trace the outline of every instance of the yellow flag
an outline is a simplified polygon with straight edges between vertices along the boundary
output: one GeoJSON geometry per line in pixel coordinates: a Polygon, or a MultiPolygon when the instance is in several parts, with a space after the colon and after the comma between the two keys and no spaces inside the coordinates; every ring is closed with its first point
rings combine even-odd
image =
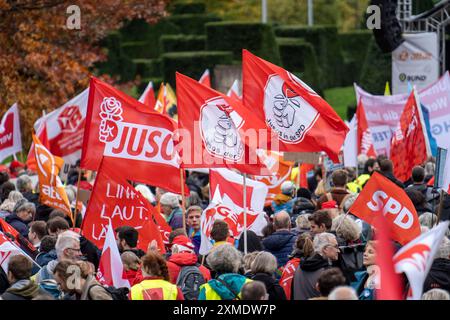
{"type": "Polygon", "coordinates": [[[33,140],[35,148],[35,154],[37,170],[38,174],[40,195],[39,200],[42,204],[49,206],[62,211],[73,220],[72,212],[66,192],[59,176],[59,173],[64,161],[63,159],[52,155],[46,147],[42,144],[37,136],[33,134],[33,140]]]}
{"type": "Polygon", "coordinates": [[[385,90],[384,95],[386,96],[390,96],[391,94],[389,84],[389,82],[387,81],[385,86],[385,90]]]}

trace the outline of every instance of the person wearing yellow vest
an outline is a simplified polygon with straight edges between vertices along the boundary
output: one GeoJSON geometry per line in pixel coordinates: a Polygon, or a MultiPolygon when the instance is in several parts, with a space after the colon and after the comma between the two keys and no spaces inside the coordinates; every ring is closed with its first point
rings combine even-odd
{"type": "Polygon", "coordinates": [[[244,284],[253,281],[238,273],[241,266],[242,256],[238,250],[229,244],[221,244],[220,246],[214,247],[207,257],[206,259],[209,266],[216,274],[216,277],[201,286],[198,300],[241,300],[241,290],[244,284]]]}
{"type": "Polygon", "coordinates": [[[158,252],[149,251],[142,259],[142,268],[143,280],[139,283],[132,286],[130,292],[130,300],[184,300],[184,299],[181,289],[169,281],[170,279],[167,264],[163,257],[158,252]]]}
{"type": "Polygon", "coordinates": [[[360,189],[362,189],[370,178],[373,172],[375,171],[379,171],[381,169],[377,160],[373,158],[369,158],[366,162],[364,166],[364,171],[354,182],[362,188],[360,189]]]}

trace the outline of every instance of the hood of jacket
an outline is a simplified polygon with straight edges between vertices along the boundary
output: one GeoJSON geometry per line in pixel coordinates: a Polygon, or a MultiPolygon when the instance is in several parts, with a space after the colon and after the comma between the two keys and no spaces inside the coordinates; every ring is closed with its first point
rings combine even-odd
{"type": "Polygon", "coordinates": [[[297,211],[314,211],[315,209],[315,205],[308,199],[303,197],[299,197],[295,199],[295,203],[294,204],[293,209],[297,211]]]}
{"type": "Polygon", "coordinates": [[[290,242],[292,238],[296,237],[296,235],[289,231],[285,230],[281,230],[275,232],[263,240],[263,246],[267,249],[273,251],[277,251],[283,248],[290,242]]]}
{"type": "Polygon", "coordinates": [[[182,252],[180,253],[172,254],[168,260],[169,261],[181,267],[195,265],[197,262],[197,257],[194,253],[186,252],[182,252]]]}
{"type": "Polygon", "coordinates": [[[277,194],[274,199],[275,204],[280,205],[284,204],[291,200],[293,198],[287,195],[281,194],[277,194]]]}
{"type": "Polygon", "coordinates": [[[21,296],[27,299],[31,299],[35,297],[39,292],[39,286],[33,281],[26,279],[24,280],[20,280],[14,283],[6,292],[21,296]]]}
{"type": "MultiPolygon", "coordinates": [[[[229,287],[237,294],[239,294],[243,285],[244,285],[247,278],[239,274],[230,273],[226,274],[223,274],[217,277],[226,283],[228,287],[229,287]]],[[[231,300],[235,298],[235,294],[234,294],[222,283],[218,279],[213,279],[208,282],[212,289],[224,300],[231,300]]]]}
{"type": "Polygon", "coordinates": [[[317,254],[314,255],[314,256],[303,259],[300,262],[300,268],[304,271],[308,271],[306,272],[319,270],[319,269],[328,267],[330,265],[327,259],[324,259],[321,255],[317,254]]]}

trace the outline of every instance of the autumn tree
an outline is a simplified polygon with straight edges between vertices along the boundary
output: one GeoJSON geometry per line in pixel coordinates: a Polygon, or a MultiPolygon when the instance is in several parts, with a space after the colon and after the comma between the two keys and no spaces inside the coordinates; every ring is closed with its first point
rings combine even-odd
{"type": "Polygon", "coordinates": [[[105,53],[99,46],[99,41],[112,31],[119,29],[126,20],[141,18],[150,23],[154,23],[167,14],[165,10],[169,0],[81,0],[77,1],[55,0],[0,0],[0,113],[2,114],[15,102],[19,103],[23,141],[25,146],[29,146],[31,139],[31,132],[34,121],[41,116],[43,110],[50,111],[59,106],[88,86],[89,76],[95,63],[105,59],[105,53]],[[71,29],[72,24],[67,24],[68,19],[76,19],[75,12],[67,8],[73,5],[79,6],[80,29],[71,29]]]}

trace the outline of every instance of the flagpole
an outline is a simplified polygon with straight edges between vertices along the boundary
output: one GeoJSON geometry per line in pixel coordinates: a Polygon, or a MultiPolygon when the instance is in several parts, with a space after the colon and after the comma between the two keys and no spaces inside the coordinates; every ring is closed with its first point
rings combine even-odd
{"type": "Polygon", "coordinates": [[[74,228],[76,227],[75,224],[76,217],[78,212],[78,207],[79,191],[79,187],[81,179],[81,171],[82,173],[81,166],[79,169],[77,185],[76,199],[75,202],[75,209],[74,213],[71,218],[73,227],[74,228]]]}
{"type": "Polygon", "coordinates": [[[298,190],[300,187],[301,179],[300,175],[301,165],[301,161],[299,161],[298,164],[298,173],[297,180],[298,190]]]}
{"type": "Polygon", "coordinates": [[[246,182],[246,178],[247,174],[245,172],[243,175],[243,197],[244,215],[244,253],[246,256],[247,252],[247,202],[246,204],[247,198],[246,182]]]}
{"type": "Polygon", "coordinates": [[[184,185],[184,171],[181,167],[180,169],[180,179],[181,185],[182,203],[182,212],[183,220],[182,218],[183,224],[183,229],[185,233],[187,233],[186,228],[186,219],[185,215],[186,211],[185,204],[186,203],[184,185]]]}
{"type": "Polygon", "coordinates": [[[445,192],[442,188],[440,194],[440,201],[438,209],[436,223],[433,223],[433,220],[432,223],[432,227],[438,224],[440,220],[443,208],[444,196],[445,192]]]}

